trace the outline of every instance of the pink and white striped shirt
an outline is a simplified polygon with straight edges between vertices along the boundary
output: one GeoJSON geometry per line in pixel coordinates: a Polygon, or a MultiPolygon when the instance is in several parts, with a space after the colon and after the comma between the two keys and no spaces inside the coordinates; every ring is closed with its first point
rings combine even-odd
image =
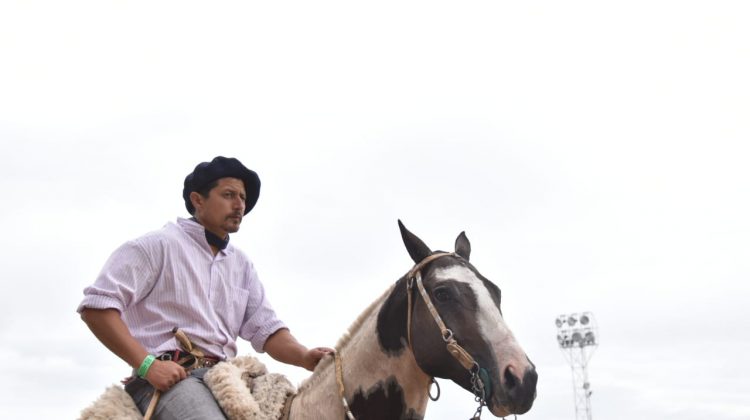
{"type": "Polygon", "coordinates": [[[287,327],[277,317],[266,295],[252,263],[245,254],[230,244],[214,256],[206,239],[203,226],[191,220],[178,218],[177,223],[169,223],[162,229],[125,243],[110,256],[94,284],[84,289],[84,299],[77,309],[79,313],[85,308],[103,309],[113,308],[118,310],[133,336],[152,354],[181,348],[171,332],[174,326],[181,328],[194,343],[209,353],[222,358],[233,358],[237,352],[236,340],[238,336],[250,341],[256,351],[261,352],[268,337],[279,329],[287,327]]]}

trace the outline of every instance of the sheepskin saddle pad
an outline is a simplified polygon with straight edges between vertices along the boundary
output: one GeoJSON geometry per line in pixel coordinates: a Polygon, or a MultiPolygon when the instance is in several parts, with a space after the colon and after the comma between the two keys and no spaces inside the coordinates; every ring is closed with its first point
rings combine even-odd
{"type": "MultiPolygon", "coordinates": [[[[285,376],[275,373],[268,373],[264,364],[252,356],[241,356],[228,361],[219,363],[206,373],[204,380],[226,415],[231,420],[276,420],[280,418],[286,399],[296,393],[296,389],[285,376]]],[[[134,420],[143,418],[131,397],[125,391],[122,386],[112,385],[90,406],[81,412],[80,420],[134,420]]]]}

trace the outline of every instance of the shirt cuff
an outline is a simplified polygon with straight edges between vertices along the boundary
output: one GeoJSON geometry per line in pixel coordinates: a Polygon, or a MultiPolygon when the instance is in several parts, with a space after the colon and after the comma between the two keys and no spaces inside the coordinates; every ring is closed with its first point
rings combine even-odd
{"type": "Polygon", "coordinates": [[[96,295],[87,295],[83,300],[78,307],[76,311],[80,314],[85,308],[96,309],[117,309],[121,314],[124,310],[122,303],[117,299],[108,296],[96,295]]]}
{"type": "Polygon", "coordinates": [[[266,342],[268,338],[276,332],[281,329],[288,328],[280,319],[275,321],[267,324],[260,328],[249,340],[252,346],[257,353],[264,353],[263,349],[266,342]]]}

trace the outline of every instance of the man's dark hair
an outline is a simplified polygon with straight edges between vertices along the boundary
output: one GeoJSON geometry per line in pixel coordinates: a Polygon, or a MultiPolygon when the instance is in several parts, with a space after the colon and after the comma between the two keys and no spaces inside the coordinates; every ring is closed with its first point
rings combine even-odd
{"type": "MultiPolygon", "coordinates": [[[[218,185],[219,180],[218,179],[211,182],[200,188],[195,191],[205,198],[208,198],[211,190],[218,185]]],[[[191,215],[195,216],[195,210],[194,208],[191,214],[191,215]]]]}
{"type": "Polygon", "coordinates": [[[218,185],[218,179],[217,179],[196,190],[199,194],[205,198],[209,197],[210,190],[211,190],[218,185]]]}

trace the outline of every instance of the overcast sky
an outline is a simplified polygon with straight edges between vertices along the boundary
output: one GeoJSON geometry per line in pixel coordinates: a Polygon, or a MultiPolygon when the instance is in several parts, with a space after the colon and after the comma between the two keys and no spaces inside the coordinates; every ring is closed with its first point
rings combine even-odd
{"type": "MultiPolygon", "coordinates": [[[[464,229],[472,243],[472,263],[502,289],[504,316],[539,371],[538,399],[523,419],[574,419],[571,371],[555,341],[557,314],[592,310],[600,328],[600,345],[589,363],[594,419],[726,420],[750,418],[750,343],[748,298],[750,270],[750,166],[750,6],[740,1],[443,2],[208,2],[4,1],[0,6],[0,171],[0,229],[7,235],[0,253],[0,360],[4,360],[0,397],[4,419],[73,418],[106,388],[128,374],[128,367],[99,344],[74,312],[85,286],[92,283],[108,255],[123,242],[186,215],[181,198],[182,181],[197,163],[221,155],[237,157],[260,174],[264,186],[257,206],[231,240],[251,256],[278,312],[305,345],[333,345],[361,311],[412,265],[396,229],[398,217],[432,248],[451,249],[456,235],[464,229]]],[[[428,419],[469,418],[475,407],[470,394],[443,380],[444,397],[428,406],[428,419]]],[[[303,370],[273,363],[263,354],[266,364],[298,382],[308,376],[303,370]]]]}

